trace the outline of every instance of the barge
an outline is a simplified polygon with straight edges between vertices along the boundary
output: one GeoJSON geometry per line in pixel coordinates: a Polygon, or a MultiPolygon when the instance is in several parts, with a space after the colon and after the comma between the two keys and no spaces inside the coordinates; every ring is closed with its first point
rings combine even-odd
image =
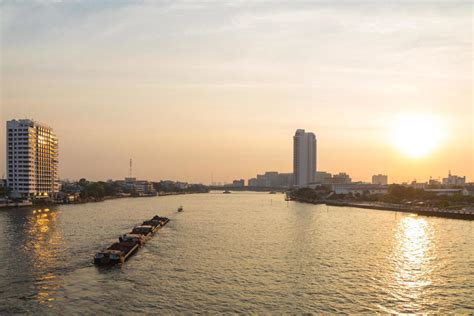
{"type": "Polygon", "coordinates": [[[152,219],[145,221],[140,225],[133,228],[132,231],[119,237],[119,240],[107,248],[97,253],[94,257],[94,264],[103,266],[119,264],[123,263],[138,251],[139,248],[145,244],[147,240],[151,238],[158,230],[169,222],[168,218],[156,215],[152,219]]]}

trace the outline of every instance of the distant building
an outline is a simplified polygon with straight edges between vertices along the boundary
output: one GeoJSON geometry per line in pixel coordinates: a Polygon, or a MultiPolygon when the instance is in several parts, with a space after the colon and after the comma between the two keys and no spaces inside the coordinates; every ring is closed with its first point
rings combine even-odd
{"type": "Polygon", "coordinates": [[[333,175],[332,179],[332,183],[335,184],[347,184],[352,182],[352,180],[349,175],[343,172],[340,173],[335,175],[333,175]]]}
{"type": "Polygon", "coordinates": [[[463,193],[463,189],[459,188],[460,189],[424,189],[424,191],[429,192],[435,193],[437,195],[449,195],[449,196],[457,194],[461,194],[463,193]]]}
{"type": "Polygon", "coordinates": [[[292,173],[280,173],[278,177],[278,183],[277,187],[281,187],[288,188],[292,187],[294,184],[294,174],[292,173]]]}
{"type": "Polygon", "coordinates": [[[356,194],[365,195],[363,194],[372,195],[382,195],[387,193],[387,186],[383,185],[374,184],[358,183],[339,183],[335,184],[332,184],[332,190],[337,194],[356,194]]]}
{"type": "Polygon", "coordinates": [[[373,175],[372,178],[372,184],[385,185],[389,184],[388,183],[388,176],[386,175],[379,174],[377,175],[373,175]]]}
{"type": "Polygon", "coordinates": [[[234,180],[232,186],[234,187],[238,187],[240,188],[245,186],[245,180],[243,179],[239,179],[241,180],[234,180]]]}
{"type": "Polygon", "coordinates": [[[154,188],[153,184],[151,181],[143,180],[137,180],[136,178],[132,177],[128,177],[123,180],[119,180],[115,182],[120,186],[122,190],[126,191],[140,195],[146,195],[155,194],[156,192],[154,188]]]}
{"type": "Polygon", "coordinates": [[[152,182],[145,180],[140,180],[135,182],[134,187],[135,192],[136,192],[139,194],[143,193],[144,194],[150,194],[155,193],[154,187],[152,182]]]}
{"type": "Polygon", "coordinates": [[[313,183],[316,170],[317,156],[316,138],[314,134],[310,132],[306,133],[304,129],[298,129],[294,135],[293,154],[293,166],[294,182],[296,186],[303,187],[307,186],[311,183],[313,183]]]}
{"type": "Polygon", "coordinates": [[[441,184],[441,182],[440,181],[436,179],[431,179],[431,177],[428,183],[431,186],[440,186],[441,184]]]}
{"type": "Polygon", "coordinates": [[[331,183],[332,176],[331,173],[326,172],[322,171],[316,171],[315,173],[315,177],[314,182],[318,183],[325,184],[331,183]]]}
{"type": "Polygon", "coordinates": [[[279,173],[275,171],[269,171],[262,175],[257,175],[257,178],[252,178],[248,180],[248,187],[255,187],[284,188],[288,188],[293,186],[294,180],[293,173],[279,173]]]}
{"type": "Polygon", "coordinates": [[[58,139],[51,128],[29,119],[7,121],[6,141],[7,165],[7,184],[12,197],[16,198],[37,197],[46,197],[55,193],[59,192],[58,155],[58,139]]]}
{"type": "Polygon", "coordinates": [[[425,188],[427,185],[427,183],[420,183],[415,180],[413,181],[412,181],[410,185],[408,186],[413,188],[416,189],[425,189],[425,188]]]}
{"type": "Polygon", "coordinates": [[[474,185],[468,185],[463,188],[462,193],[465,196],[474,196],[474,185]]]}
{"type": "Polygon", "coordinates": [[[466,176],[462,177],[454,175],[453,174],[452,176],[450,171],[449,174],[447,178],[443,178],[443,185],[447,185],[451,186],[458,185],[464,185],[466,182],[466,176]]]}

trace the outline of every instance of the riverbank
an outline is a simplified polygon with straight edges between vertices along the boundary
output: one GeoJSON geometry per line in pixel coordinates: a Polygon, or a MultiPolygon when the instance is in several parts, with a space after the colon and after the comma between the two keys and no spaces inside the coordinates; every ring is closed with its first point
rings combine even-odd
{"type": "Polygon", "coordinates": [[[324,204],[329,206],[350,207],[377,210],[410,213],[425,216],[431,216],[455,219],[474,220],[474,210],[462,209],[464,210],[453,210],[424,207],[409,206],[400,204],[396,204],[377,202],[352,202],[332,200],[320,200],[308,199],[293,197],[290,200],[304,203],[317,204],[324,204]]]}
{"type": "Polygon", "coordinates": [[[37,200],[33,202],[30,201],[26,202],[13,202],[5,204],[0,204],[0,208],[16,208],[38,206],[65,205],[81,204],[102,202],[108,200],[112,200],[128,198],[137,198],[156,197],[169,196],[190,194],[208,193],[206,192],[160,192],[153,195],[124,195],[110,196],[106,196],[99,198],[91,198],[79,199],[72,201],[67,202],[63,202],[47,200],[37,200]]]}

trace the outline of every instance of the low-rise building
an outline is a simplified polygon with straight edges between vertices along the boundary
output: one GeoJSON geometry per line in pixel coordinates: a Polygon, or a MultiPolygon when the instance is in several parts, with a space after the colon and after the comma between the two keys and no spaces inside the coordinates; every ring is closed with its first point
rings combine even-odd
{"type": "Polygon", "coordinates": [[[463,189],[460,188],[456,189],[449,189],[443,188],[445,189],[424,189],[424,191],[429,192],[435,193],[437,195],[450,195],[459,194],[463,192],[463,189]]]}
{"type": "Polygon", "coordinates": [[[132,177],[128,177],[123,180],[118,180],[117,182],[121,188],[122,190],[140,195],[145,195],[156,194],[153,184],[151,181],[143,180],[136,180],[138,179],[132,177]]]}
{"type": "Polygon", "coordinates": [[[376,195],[376,194],[380,195],[387,194],[387,186],[375,184],[359,183],[336,183],[331,185],[333,191],[337,194],[356,194],[365,195],[363,194],[372,195],[376,195]]]}
{"type": "Polygon", "coordinates": [[[232,186],[237,188],[241,188],[245,186],[245,180],[243,179],[239,179],[241,180],[233,180],[232,186]]]}
{"type": "Polygon", "coordinates": [[[332,174],[324,171],[316,171],[315,174],[315,183],[327,184],[331,183],[332,179],[332,174]]]}
{"type": "Polygon", "coordinates": [[[462,177],[455,175],[451,175],[451,174],[450,170],[447,178],[443,178],[443,185],[454,186],[459,185],[461,186],[465,184],[466,182],[466,176],[462,177]]]}
{"type": "Polygon", "coordinates": [[[416,181],[415,179],[414,181],[412,181],[410,185],[408,186],[413,188],[416,189],[426,189],[424,188],[428,185],[427,184],[426,182],[421,183],[416,181]]]}
{"type": "Polygon", "coordinates": [[[293,186],[294,182],[294,177],[293,173],[279,173],[275,171],[269,171],[262,175],[260,174],[255,177],[257,178],[252,178],[248,180],[248,184],[250,187],[254,187],[283,188],[288,188],[293,186]]]}
{"type": "Polygon", "coordinates": [[[388,183],[388,176],[386,175],[379,174],[377,175],[373,175],[372,178],[372,184],[383,185],[387,185],[388,183]]]}
{"type": "Polygon", "coordinates": [[[468,185],[463,188],[462,193],[465,196],[474,196],[474,185],[468,185]]]}
{"type": "Polygon", "coordinates": [[[349,175],[343,172],[338,173],[340,174],[333,175],[332,179],[332,183],[335,184],[347,184],[352,182],[352,180],[349,175]]]}
{"type": "Polygon", "coordinates": [[[251,187],[257,187],[257,180],[256,178],[252,178],[248,180],[248,186],[251,187]]]}

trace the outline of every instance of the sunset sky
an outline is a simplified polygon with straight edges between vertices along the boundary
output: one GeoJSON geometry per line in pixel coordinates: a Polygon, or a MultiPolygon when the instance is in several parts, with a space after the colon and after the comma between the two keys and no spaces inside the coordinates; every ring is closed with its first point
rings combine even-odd
{"type": "MultiPolygon", "coordinates": [[[[318,145],[318,170],[349,173],[354,180],[369,181],[372,174],[388,174],[389,182],[420,181],[446,176],[449,170],[474,182],[473,89],[473,9],[471,1],[340,1],[336,4],[312,1],[156,1],[2,1],[1,9],[1,120],[31,118],[52,126],[60,140],[60,178],[117,179],[127,176],[129,159],[134,160],[134,177],[153,180],[166,179],[210,183],[212,174],[214,181],[228,182],[238,178],[247,179],[265,171],[292,172],[292,137],[296,129],[303,128],[316,134],[318,145]]],[[[5,166],[5,130],[3,126],[0,136],[1,165],[5,166]]]]}

